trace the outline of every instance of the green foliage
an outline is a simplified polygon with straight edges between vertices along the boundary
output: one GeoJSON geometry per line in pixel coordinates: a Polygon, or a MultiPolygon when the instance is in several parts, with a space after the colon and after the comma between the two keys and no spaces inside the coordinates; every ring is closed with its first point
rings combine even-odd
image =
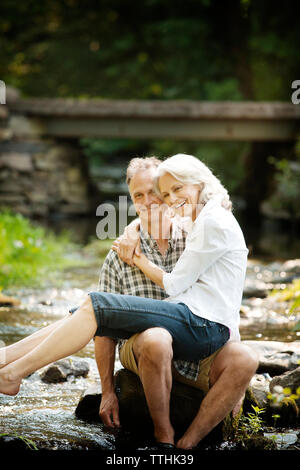
{"type": "Polygon", "coordinates": [[[296,79],[299,68],[298,34],[299,2],[288,2],[283,9],[281,2],[258,2],[248,1],[220,2],[204,0],[187,0],[183,2],[173,2],[169,0],[145,0],[141,2],[127,2],[116,0],[97,2],[90,0],[83,2],[79,0],[46,0],[42,2],[31,0],[2,0],[0,6],[0,30],[1,38],[0,61],[0,76],[7,84],[20,88],[26,96],[96,97],[138,99],[261,100],[290,100],[290,83],[296,79]]]}
{"type": "Polygon", "coordinates": [[[19,214],[14,214],[7,210],[1,210],[0,215],[0,288],[6,288],[12,286],[22,286],[42,283],[43,279],[49,279],[59,269],[71,263],[66,257],[68,247],[70,246],[70,241],[66,233],[59,236],[55,236],[41,227],[35,226],[27,219],[19,214]]]}
{"type": "Polygon", "coordinates": [[[254,411],[253,413],[251,412],[247,413],[247,417],[243,415],[240,419],[240,429],[242,433],[248,436],[252,436],[261,432],[263,428],[264,422],[261,416],[259,416],[265,412],[264,408],[260,408],[257,406],[252,405],[252,407],[254,411]]]}
{"type": "Polygon", "coordinates": [[[236,440],[238,447],[244,450],[276,450],[276,445],[274,441],[269,439],[264,436],[265,425],[261,415],[265,412],[265,408],[260,408],[257,406],[252,405],[253,410],[254,412],[247,413],[247,416],[243,415],[240,418],[238,430],[236,436],[236,440]]]}

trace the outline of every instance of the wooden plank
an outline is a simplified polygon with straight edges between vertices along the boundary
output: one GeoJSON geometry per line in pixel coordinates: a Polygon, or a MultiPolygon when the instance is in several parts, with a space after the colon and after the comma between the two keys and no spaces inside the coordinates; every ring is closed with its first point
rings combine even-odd
{"type": "Polygon", "coordinates": [[[54,118],[42,120],[45,134],[50,136],[65,137],[122,138],[137,138],[150,139],[155,138],[183,140],[195,140],[208,141],[212,140],[227,141],[283,141],[296,140],[300,133],[300,124],[293,121],[280,120],[276,121],[254,120],[235,120],[233,119],[224,121],[204,119],[195,120],[147,119],[73,119],[54,118]]]}
{"type": "Polygon", "coordinates": [[[90,99],[91,100],[71,99],[30,98],[32,99],[20,99],[10,103],[9,107],[12,112],[23,113],[32,116],[58,116],[81,117],[130,118],[139,117],[153,119],[188,119],[190,120],[207,119],[221,120],[226,119],[245,119],[249,120],[266,119],[264,120],[300,119],[300,107],[289,102],[232,102],[228,101],[218,102],[204,102],[184,100],[169,100],[163,101],[155,100],[151,101],[135,100],[112,100],[90,99]]]}

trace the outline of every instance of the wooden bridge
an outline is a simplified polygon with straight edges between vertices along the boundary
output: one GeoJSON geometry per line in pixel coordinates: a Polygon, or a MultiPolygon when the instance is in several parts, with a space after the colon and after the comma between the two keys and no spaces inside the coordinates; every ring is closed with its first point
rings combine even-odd
{"type": "Polygon", "coordinates": [[[287,141],[296,140],[300,135],[300,106],[282,102],[213,102],[177,101],[140,101],[53,99],[18,99],[8,106],[13,116],[11,122],[12,129],[17,135],[20,130],[28,135],[35,134],[54,137],[62,137],[75,138],[84,137],[107,138],[141,138],[146,139],[157,138],[168,139],[217,141],[287,141]]]}
{"type": "MultiPolygon", "coordinates": [[[[82,99],[21,98],[16,90],[8,90],[6,105],[0,105],[0,205],[9,206],[24,214],[47,216],[53,213],[63,215],[95,213],[97,205],[102,202],[91,182],[86,159],[79,144],[79,139],[83,137],[98,138],[122,138],[215,141],[243,141],[251,143],[251,153],[246,157],[247,177],[244,186],[244,197],[253,213],[257,212],[259,204],[265,195],[270,168],[267,164],[267,156],[277,155],[282,146],[291,147],[300,136],[300,106],[281,102],[199,102],[183,100],[175,101],[153,101],[82,99]]],[[[103,180],[109,184],[110,175],[103,173],[103,180]]]]}

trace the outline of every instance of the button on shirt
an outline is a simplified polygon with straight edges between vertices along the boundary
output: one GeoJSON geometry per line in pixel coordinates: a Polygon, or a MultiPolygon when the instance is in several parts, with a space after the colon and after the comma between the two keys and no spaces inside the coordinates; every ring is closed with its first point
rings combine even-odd
{"type": "Polygon", "coordinates": [[[222,207],[221,202],[222,196],[218,195],[208,201],[194,222],[189,225],[185,249],[172,272],[164,274],[163,283],[166,291],[169,296],[166,301],[186,304],[194,314],[215,322],[221,323],[230,329],[230,339],[239,340],[239,315],[246,272],[248,251],[240,226],[231,212],[222,207]]]}

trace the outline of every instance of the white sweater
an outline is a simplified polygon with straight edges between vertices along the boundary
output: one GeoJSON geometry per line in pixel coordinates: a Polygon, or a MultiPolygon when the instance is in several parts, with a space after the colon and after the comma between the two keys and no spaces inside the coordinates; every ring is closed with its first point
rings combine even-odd
{"type": "Polygon", "coordinates": [[[169,296],[165,301],[186,304],[195,315],[223,324],[230,329],[230,340],[240,340],[239,330],[240,310],[246,271],[248,251],[241,228],[232,213],[221,206],[221,196],[218,195],[208,201],[194,222],[190,223],[185,249],[171,273],[164,274],[163,279],[164,288],[169,296]]]}

